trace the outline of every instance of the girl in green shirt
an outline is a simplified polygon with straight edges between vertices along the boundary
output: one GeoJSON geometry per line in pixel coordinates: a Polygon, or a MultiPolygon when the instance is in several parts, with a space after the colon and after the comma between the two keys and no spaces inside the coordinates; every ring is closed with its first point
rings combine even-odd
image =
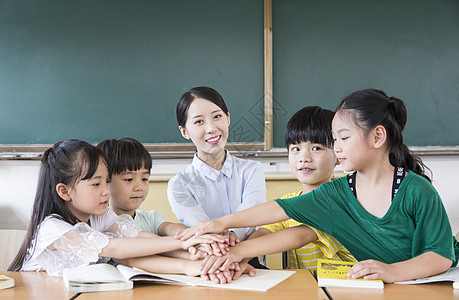
{"type": "MultiPolygon", "coordinates": [[[[419,158],[415,158],[403,142],[402,132],[407,120],[406,108],[402,100],[388,96],[380,90],[366,89],[354,93],[345,98],[338,107],[332,125],[332,131],[334,139],[334,151],[344,170],[354,173],[337,180],[324,184],[313,192],[289,199],[272,201],[234,214],[210,221],[204,222],[186,230],[176,237],[185,240],[193,235],[211,232],[220,232],[226,228],[254,226],[276,222],[292,218],[300,222],[308,224],[337,238],[360,261],[347,273],[350,278],[381,279],[386,283],[415,279],[437,274],[446,270],[457,263],[458,249],[458,241],[453,237],[447,214],[439,196],[431,184],[429,178],[425,173],[425,167],[419,158]]],[[[219,270],[224,270],[232,263],[230,254],[219,270]]]]}

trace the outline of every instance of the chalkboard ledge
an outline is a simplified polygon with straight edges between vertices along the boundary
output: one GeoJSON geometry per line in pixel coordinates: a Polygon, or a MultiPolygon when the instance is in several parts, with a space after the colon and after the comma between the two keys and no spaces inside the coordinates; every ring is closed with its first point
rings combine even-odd
{"type": "MultiPolygon", "coordinates": [[[[265,179],[268,181],[281,181],[290,180],[295,181],[297,180],[295,176],[290,172],[288,173],[265,173],[265,179]]],[[[151,182],[167,182],[176,174],[151,174],[149,180],[151,182]]],[[[342,171],[335,171],[334,173],[334,177],[335,179],[343,176],[348,174],[342,171]]]]}
{"type": "MultiPolygon", "coordinates": [[[[42,155],[48,148],[52,146],[51,144],[33,144],[29,145],[21,144],[0,144],[0,159],[21,160],[37,160],[41,159],[42,155]]],[[[153,159],[166,158],[187,158],[192,157],[196,150],[195,146],[191,143],[143,143],[151,155],[153,159]]],[[[227,147],[234,155],[242,157],[247,156],[258,156],[258,152],[264,152],[264,143],[228,143],[227,147]]]]}
{"type": "MultiPolygon", "coordinates": [[[[285,148],[276,148],[269,150],[264,150],[264,143],[229,143],[227,147],[233,155],[244,158],[256,158],[260,157],[267,158],[272,158],[287,157],[287,152],[285,148]]],[[[22,145],[0,144],[0,159],[5,160],[39,160],[45,150],[52,145],[39,144],[29,145],[22,145]]],[[[193,144],[189,143],[157,144],[150,144],[146,143],[145,146],[151,155],[152,159],[163,159],[188,158],[192,156],[196,150],[193,144]]],[[[410,149],[415,155],[422,156],[440,156],[459,155],[459,146],[411,146],[410,149]]]]}

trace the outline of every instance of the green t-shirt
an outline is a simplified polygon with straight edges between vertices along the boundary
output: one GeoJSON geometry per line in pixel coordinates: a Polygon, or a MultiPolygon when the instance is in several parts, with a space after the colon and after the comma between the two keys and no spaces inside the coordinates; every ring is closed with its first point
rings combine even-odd
{"type": "Polygon", "coordinates": [[[137,210],[134,219],[136,223],[143,231],[147,231],[152,232],[156,234],[158,234],[158,229],[159,227],[162,223],[167,221],[160,213],[154,210],[149,211],[137,210]]]}
{"type": "Polygon", "coordinates": [[[341,242],[359,261],[369,259],[373,259],[387,263],[391,263],[408,260],[430,250],[451,260],[456,264],[455,246],[457,248],[457,241],[453,236],[448,217],[439,195],[433,186],[424,178],[412,172],[409,172],[401,184],[386,215],[379,218],[367,212],[359,203],[349,188],[346,176],[324,184],[310,193],[284,200],[280,199],[275,200],[284,210],[287,215],[297,221],[310,225],[331,235],[341,242]]]}

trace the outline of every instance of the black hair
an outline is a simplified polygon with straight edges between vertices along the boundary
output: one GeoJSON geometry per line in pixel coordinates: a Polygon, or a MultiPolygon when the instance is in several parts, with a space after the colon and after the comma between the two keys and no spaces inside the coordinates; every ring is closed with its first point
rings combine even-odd
{"type": "Polygon", "coordinates": [[[34,249],[30,249],[33,240],[36,239],[36,232],[39,225],[46,217],[51,215],[68,223],[74,225],[80,221],[67,207],[64,201],[57,192],[56,187],[60,182],[72,188],[79,181],[91,179],[94,175],[101,159],[106,165],[106,160],[102,151],[89,143],[80,140],[70,139],[55,144],[50,148],[44,152],[41,162],[37,189],[32,212],[31,219],[25,239],[18,253],[8,269],[10,271],[20,271],[29,249],[29,255],[33,254],[34,249]]]}
{"type": "Polygon", "coordinates": [[[295,113],[288,122],[285,133],[285,143],[288,150],[290,145],[305,142],[317,143],[329,148],[333,148],[333,139],[331,125],[335,113],[331,110],[323,109],[318,106],[307,106],[295,113]]]}
{"type": "Polygon", "coordinates": [[[215,90],[209,87],[202,86],[200,87],[195,87],[191,89],[182,95],[176,107],[176,114],[178,125],[184,128],[187,120],[187,116],[189,108],[191,104],[196,98],[200,98],[205,99],[212,102],[220,108],[227,116],[229,112],[226,105],[221,95],[215,90]]]}
{"type": "Polygon", "coordinates": [[[390,164],[395,167],[402,167],[406,170],[410,170],[424,177],[430,181],[430,177],[425,174],[426,168],[431,175],[430,169],[425,166],[420,158],[413,155],[406,145],[403,142],[403,137],[402,132],[407,121],[407,112],[406,107],[403,101],[397,98],[387,96],[385,92],[375,89],[366,89],[357,91],[344,98],[337,108],[336,112],[345,111],[349,114],[353,122],[359,127],[363,129],[366,135],[379,124],[386,129],[390,164]]]}
{"type": "Polygon", "coordinates": [[[152,165],[152,160],[150,155],[142,143],[132,138],[126,137],[116,139],[111,139],[105,140],[98,144],[97,147],[102,150],[107,158],[109,172],[110,176],[128,171],[136,171],[145,168],[150,172],[152,165]]]}

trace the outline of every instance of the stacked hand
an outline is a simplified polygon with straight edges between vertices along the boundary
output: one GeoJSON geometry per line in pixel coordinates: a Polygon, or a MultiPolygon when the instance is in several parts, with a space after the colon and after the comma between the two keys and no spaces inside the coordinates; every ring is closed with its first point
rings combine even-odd
{"type": "MultiPolygon", "coordinates": [[[[239,278],[243,273],[247,273],[251,277],[255,276],[256,272],[252,266],[248,264],[248,260],[242,260],[243,256],[238,253],[235,248],[231,247],[229,251],[223,255],[210,255],[205,258],[204,259],[201,266],[201,276],[207,280],[210,280],[216,283],[228,283],[239,278]]],[[[233,232],[225,230],[222,234],[227,235],[230,246],[233,246],[240,241],[233,232]]]]}
{"type": "Polygon", "coordinates": [[[177,234],[176,238],[184,241],[184,245],[191,245],[188,250],[193,260],[202,260],[201,269],[201,277],[207,280],[222,284],[230,282],[239,278],[244,273],[248,273],[252,278],[256,273],[254,268],[248,264],[248,260],[242,260],[242,256],[238,255],[235,251],[231,251],[230,248],[239,242],[237,235],[233,232],[223,228],[221,224],[216,220],[202,222],[195,226],[187,229],[182,232],[177,234]],[[204,242],[196,246],[197,240],[204,242]],[[207,233],[216,233],[218,232],[222,234],[204,234],[207,233]],[[202,237],[206,240],[201,240],[202,237]]]}
{"type": "Polygon", "coordinates": [[[218,257],[213,255],[211,256],[207,256],[203,261],[201,269],[201,275],[209,274],[213,274],[219,271],[223,271],[232,270],[239,271],[240,269],[239,263],[244,258],[236,252],[238,251],[233,251],[232,252],[233,248],[230,252],[223,256],[218,257]]]}
{"type": "MultiPolygon", "coordinates": [[[[254,277],[256,273],[255,269],[248,263],[248,258],[238,262],[229,263],[227,268],[220,267],[223,263],[228,262],[228,258],[224,256],[223,257],[209,256],[203,260],[203,264],[201,267],[201,277],[207,280],[210,280],[216,283],[225,284],[238,279],[243,273],[249,274],[250,277],[254,277]]],[[[229,256],[230,254],[225,255],[229,256]]]]}
{"type": "Polygon", "coordinates": [[[176,235],[176,238],[185,241],[194,236],[198,236],[202,235],[206,233],[220,233],[225,231],[226,229],[220,222],[218,219],[214,219],[216,220],[205,221],[198,224],[192,227],[186,229],[176,235]]]}
{"type": "MultiPolygon", "coordinates": [[[[198,245],[208,245],[206,246],[202,246],[203,248],[199,250],[208,249],[219,249],[220,252],[219,246],[210,246],[213,244],[223,244],[227,243],[227,239],[224,236],[220,235],[212,234],[214,235],[209,234],[207,235],[197,235],[193,236],[188,239],[184,240],[182,240],[182,249],[187,250],[191,247],[198,245]]],[[[209,253],[213,253],[213,252],[209,250],[209,253]]]]}

